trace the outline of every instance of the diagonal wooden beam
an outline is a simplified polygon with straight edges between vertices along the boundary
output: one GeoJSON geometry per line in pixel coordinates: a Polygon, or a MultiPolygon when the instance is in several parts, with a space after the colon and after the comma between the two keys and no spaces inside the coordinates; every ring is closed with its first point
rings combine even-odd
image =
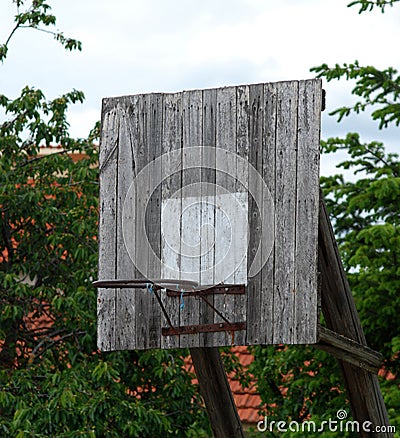
{"type": "MultiPolygon", "coordinates": [[[[326,208],[322,193],[320,197],[319,230],[319,269],[321,273],[321,307],[326,323],[327,328],[362,345],[367,345],[359,317],[351,291],[340,257],[334,234],[326,208]]],[[[389,426],[389,421],[387,412],[380,389],[377,375],[342,360],[339,360],[347,389],[354,419],[358,421],[360,425],[368,421],[372,423],[371,429],[377,426],[389,426]]],[[[373,433],[373,437],[393,437],[392,432],[373,433]]],[[[360,436],[365,437],[372,436],[371,432],[366,432],[360,429],[360,436]]]]}

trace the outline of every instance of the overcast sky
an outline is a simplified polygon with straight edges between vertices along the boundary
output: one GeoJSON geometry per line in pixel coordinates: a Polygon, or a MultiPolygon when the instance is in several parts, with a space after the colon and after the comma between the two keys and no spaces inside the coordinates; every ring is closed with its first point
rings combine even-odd
{"type": "MultiPolygon", "coordinates": [[[[95,121],[100,118],[101,99],[105,97],[148,92],[165,92],[262,82],[311,78],[310,68],[325,63],[331,64],[358,61],[364,65],[373,65],[379,68],[400,66],[398,46],[400,39],[400,8],[395,7],[382,14],[377,10],[359,15],[357,7],[347,8],[348,0],[121,0],[49,0],[58,19],[57,27],[67,35],[82,40],[83,52],[66,52],[48,35],[27,29],[20,30],[10,43],[8,58],[0,68],[0,92],[10,97],[16,97],[25,84],[41,88],[50,99],[74,88],[84,91],[86,97],[85,104],[70,108],[69,119],[73,136],[86,136],[95,121]]],[[[350,87],[344,82],[324,84],[327,94],[327,109],[323,115],[322,137],[341,135],[349,131],[359,131],[365,140],[384,139],[392,151],[397,147],[394,143],[398,134],[395,129],[383,134],[366,118],[352,118],[340,124],[327,114],[333,109],[351,102],[350,87]]],[[[0,44],[5,41],[12,28],[15,9],[10,0],[0,0],[0,44]]],[[[323,158],[321,174],[333,172],[333,160],[323,158]]]]}

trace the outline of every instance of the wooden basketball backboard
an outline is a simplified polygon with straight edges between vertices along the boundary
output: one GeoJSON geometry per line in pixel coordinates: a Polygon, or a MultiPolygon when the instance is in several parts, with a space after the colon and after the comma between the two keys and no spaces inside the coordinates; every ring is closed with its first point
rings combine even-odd
{"type": "Polygon", "coordinates": [[[319,185],[319,147],[322,92],[320,80],[308,80],[238,86],[215,89],[186,91],[173,94],[148,94],[103,99],[100,163],[99,277],[101,281],[98,298],[98,343],[101,350],[192,347],[286,343],[291,344],[315,343],[317,335],[318,303],[317,264],[319,185]]]}

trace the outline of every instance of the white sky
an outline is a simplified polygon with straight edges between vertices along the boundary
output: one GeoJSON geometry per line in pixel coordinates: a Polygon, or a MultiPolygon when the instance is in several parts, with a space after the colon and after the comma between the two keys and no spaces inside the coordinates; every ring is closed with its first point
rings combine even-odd
{"type": "MultiPolygon", "coordinates": [[[[308,69],[321,64],[350,63],[357,59],[362,65],[373,65],[379,68],[399,66],[400,7],[389,8],[385,14],[375,11],[359,15],[357,7],[347,8],[348,0],[128,0],[49,0],[58,19],[57,27],[67,35],[82,40],[83,52],[67,52],[48,35],[30,30],[20,30],[10,43],[8,59],[0,67],[0,92],[10,97],[16,97],[25,85],[41,88],[50,99],[74,88],[85,91],[86,102],[70,109],[69,117],[72,135],[85,136],[100,117],[101,99],[105,97],[157,91],[165,92],[239,84],[309,78],[313,76],[308,69]]],[[[349,131],[359,131],[364,140],[385,140],[390,150],[395,150],[396,128],[385,132],[378,131],[367,117],[351,118],[340,124],[327,114],[334,108],[351,103],[350,84],[343,81],[323,85],[327,92],[327,109],[323,115],[322,137],[342,135],[349,131]]],[[[0,43],[4,43],[12,28],[15,9],[10,0],[0,0],[0,43]]],[[[335,160],[323,156],[321,174],[332,173],[335,160]]]]}

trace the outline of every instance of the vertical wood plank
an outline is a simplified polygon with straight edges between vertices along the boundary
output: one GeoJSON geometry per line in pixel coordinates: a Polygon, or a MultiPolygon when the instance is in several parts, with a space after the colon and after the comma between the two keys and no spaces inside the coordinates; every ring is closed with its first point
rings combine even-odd
{"type": "MultiPolygon", "coordinates": [[[[140,266],[144,268],[136,273],[141,279],[147,276],[148,247],[147,240],[141,229],[141,212],[145,210],[146,206],[146,183],[140,179],[137,183],[136,189],[135,210],[135,240],[136,244],[135,251],[135,259],[140,259],[140,266]]],[[[137,129],[135,133],[136,152],[135,173],[136,178],[147,164],[147,152],[148,142],[147,135],[149,120],[149,96],[145,95],[138,95],[138,120],[137,129]]],[[[146,289],[136,289],[135,298],[136,320],[135,343],[137,349],[143,349],[148,348],[147,339],[147,329],[148,316],[147,312],[149,297],[147,296],[148,292],[146,289]]]]}
{"type": "Polygon", "coordinates": [[[319,190],[319,152],[320,130],[320,118],[322,97],[321,82],[317,80],[299,82],[297,161],[297,181],[296,236],[296,253],[295,294],[295,336],[293,340],[296,343],[313,343],[317,341],[317,328],[318,298],[317,275],[319,190]]]}
{"type": "MultiPolygon", "coordinates": [[[[275,190],[276,132],[277,110],[277,85],[273,83],[264,85],[264,117],[262,171],[262,177],[270,193],[275,205],[275,190]]],[[[270,252],[270,248],[265,240],[262,243],[262,257],[268,259],[261,272],[261,298],[262,320],[263,331],[260,336],[260,343],[265,344],[273,344],[273,337],[274,291],[274,269],[275,265],[274,252],[274,248],[270,252]]],[[[274,229],[263,229],[263,237],[269,239],[276,234],[274,229]]],[[[269,213],[273,215],[274,211],[269,213]]],[[[275,221],[272,221],[272,227],[275,221]]],[[[263,190],[267,190],[264,186],[263,190]]]]}
{"type": "MultiPolygon", "coordinates": [[[[193,91],[184,92],[182,96],[183,118],[183,141],[182,145],[183,159],[183,164],[182,185],[184,189],[183,193],[187,194],[189,198],[185,197],[182,201],[182,231],[181,238],[187,245],[192,250],[188,257],[182,255],[182,272],[186,273],[184,279],[200,282],[201,258],[201,190],[199,184],[201,180],[201,167],[187,169],[194,164],[193,155],[187,148],[200,146],[202,143],[202,92],[198,90],[193,91]],[[192,189],[193,185],[197,185],[195,190],[192,189]]],[[[182,303],[181,316],[181,325],[199,325],[199,317],[200,307],[198,298],[188,298],[182,303]]],[[[180,338],[180,347],[198,347],[200,342],[200,335],[198,334],[182,335],[180,338]]]]}
{"type": "Polygon", "coordinates": [[[295,271],[295,244],[296,192],[296,180],[297,116],[298,82],[281,82],[278,88],[278,110],[276,140],[276,176],[275,207],[275,280],[274,303],[274,326],[273,343],[293,343],[295,271]]]}
{"type": "MultiPolygon", "coordinates": [[[[209,188],[206,193],[202,192],[202,196],[206,196],[206,205],[203,205],[202,216],[201,220],[202,226],[201,253],[201,266],[200,285],[214,285],[215,275],[214,269],[215,259],[215,207],[215,195],[216,173],[215,169],[216,163],[216,156],[214,151],[216,144],[216,107],[217,105],[215,88],[202,91],[203,109],[202,120],[203,124],[202,131],[202,145],[210,148],[203,153],[202,160],[202,169],[201,176],[203,182],[210,184],[209,188]]],[[[200,301],[200,322],[203,324],[210,324],[214,322],[214,312],[205,302],[200,301]]],[[[212,346],[214,334],[209,333],[200,334],[199,340],[200,346],[212,346]]],[[[208,299],[213,306],[214,304],[214,297],[210,296],[208,299]]]]}
{"type": "MultiPolygon", "coordinates": [[[[137,98],[136,96],[131,99],[129,97],[121,98],[118,105],[119,125],[118,159],[117,162],[117,185],[116,189],[118,210],[115,224],[116,226],[116,262],[116,278],[121,279],[130,278],[134,277],[135,268],[127,250],[125,239],[134,239],[134,200],[127,201],[125,214],[129,211],[128,215],[130,220],[123,222],[123,212],[129,189],[135,177],[134,140],[131,135],[132,127],[135,123],[134,117],[137,117],[137,98]]],[[[136,289],[116,289],[116,320],[115,337],[116,339],[115,348],[119,350],[133,349],[136,348],[135,336],[135,299],[136,289]]]]}
{"type": "MultiPolygon", "coordinates": [[[[161,185],[161,164],[160,160],[155,160],[161,156],[163,108],[163,95],[160,93],[150,95],[150,114],[147,135],[148,141],[147,148],[147,165],[153,164],[152,170],[149,174],[149,179],[148,184],[150,193],[148,203],[146,207],[146,225],[147,237],[152,251],[149,251],[148,268],[150,278],[160,278],[161,270],[161,185]]],[[[154,294],[146,294],[147,304],[148,326],[147,341],[149,348],[160,348],[161,344],[161,308],[154,294]]]]}
{"type": "MultiPolygon", "coordinates": [[[[147,181],[140,179],[141,183],[137,188],[138,195],[136,201],[136,217],[138,224],[136,231],[136,258],[140,258],[145,271],[140,273],[142,277],[157,277],[157,263],[154,264],[150,252],[150,245],[156,253],[159,252],[160,240],[160,212],[156,213],[158,200],[156,194],[152,198],[150,188],[154,178],[159,178],[158,174],[150,172],[147,181]],[[140,224],[142,212],[146,212],[146,232],[144,235],[140,224]]],[[[158,94],[140,95],[139,108],[137,170],[137,174],[160,154],[161,131],[162,97],[158,94]]],[[[156,348],[160,345],[161,311],[154,295],[148,289],[137,289],[135,300],[136,311],[136,344],[138,349],[156,348]]]]}
{"type": "MultiPolygon", "coordinates": [[[[247,161],[249,157],[249,149],[250,145],[249,138],[249,109],[250,97],[249,86],[241,86],[236,89],[237,97],[237,116],[236,149],[237,155],[247,161]]],[[[247,295],[238,295],[234,297],[234,312],[231,318],[236,322],[247,321],[247,295]]],[[[249,195],[244,191],[248,180],[248,167],[244,168],[240,164],[236,170],[236,176],[238,180],[235,184],[235,193],[241,192],[249,210],[249,195]]],[[[238,260],[234,263],[239,263],[239,267],[235,274],[234,282],[239,284],[245,279],[247,284],[248,242],[245,242],[247,260],[238,260]]],[[[234,336],[235,345],[243,345],[246,343],[246,331],[237,331],[234,336]]],[[[246,228],[248,218],[246,216],[246,228]]]]}
{"type": "MultiPolygon", "coordinates": [[[[263,112],[264,88],[262,84],[250,86],[249,131],[249,163],[256,169],[258,173],[262,174],[263,144],[263,125],[264,121],[263,112]]],[[[249,284],[247,288],[248,300],[248,315],[247,342],[253,344],[259,344],[261,334],[264,329],[262,326],[261,290],[262,286],[261,281],[261,274],[259,273],[254,277],[249,280],[249,284]]],[[[248,262],[248,269],[251,265],[261,240],[262,232],[262,219],[260,216],[261,212],[258,208],[254,199],[249,196],[249,222],[250,232],[248,262]]],[[[250,192],[255,193],[259,193],[263,190],[259,180],[254,178],[253,171],[249,176],[249,184],[250,192]]]]}
{"type": "MultiPolygon", "coordinates": [[[[161,187],[162,215],[170,214],[180,220],[182,209],[181,198],[176,198],[175,192],[180,189],[182,182],[182,158],[180,153],[182,140],[182,110],[181,93],[174,94],[165,94],[164,99],[163,119],[162,156],[162,171],[163,179],[167,174],[174,173],[163,180],[161,187]],[[167,201],[172,197],[173,203],[168,206],[167,201]],[[174,211],[169,211],[172,207],[174,211]]],[[[179,270],[181,265],[180,248],[171,248],[170,243],[168,242],[170,230],[162,230],[161,243],[161,248],[162,258],[165,263],[162,267],[161,275],[163,278],[176,279],[180,278],[179,270]]],[[[163,293],[162,300],[165,308],[174,326],[179,326],[180,322],[180,302],[176,298],[168,297],[163,293]]],[[[161,340],[161,348],[179,348],[179,336],[163,336],[161,340]]],[[[162,315],[162,327],[168,327],[166,319],[162,315]]],[[[179,222],[174,224],[174,227],[178,227],[176,234],[180,233],[180,227],[179,222]]],[[[169,221],[162,219],[163,226],[167,226],[169,221]]],[[[176,244],[176,236],[174,241],[176,244]]]]}
{"type": "MultiPolygon", "coordinates": [[[[215,214],[215,231],[216,245],[215,249],[216,279],[221,272],[218,263],[223,262],[224,272],[230,274],[222,280],[226,283],[232,283],[234,280],[234,261],[227,258],[226,253],[229,249],[221,242],[227,242],[228,245],[232,245],[233,241],[231,234],[231,229],[228,218],[222,207],[223,205],[224,192],[221,188],[233,193],[235,189],[235,182],[231,175],[221,172],[217,172],[216,177],[217,192],[216,197],[217,206],[215,214]]],[[[226,157],[222,154],[218,154],[216,162],[218,168],[220,159],[229,161],[228,152],[236,153],[236,87],[221,88],[217,90],[216,136],[216,147],[227,152],[226,157]]],[[[217,309],[225,315],[231,315],[233,312],[234,300],[232,296],[226,295],[214,296],[214,304],[217,309]]],[[[214,345],[229,345],[231,340],[226,332],[214,333],[214,345]]],[[[216,313],[213,318],[215,323],[224,322],[216,313]]]]}
{"type": "MultiPolygon", "coordinates": [[[[100,197],[99,242],[99,279],[114,279],[116,274],[116,237],[114,225],[117,213],[117,196],[116,192],[117,180],[117,157],[119,125],[116,103],[113,99],[104,99],[102,110],[102,124],[99,161],[100,197]]],[[[115,289],[98,289],[97,316],[98,322],[97,341],[99,349],[103,351],[109,351],[115,349],[115,303],[116,293],[115,289]]]]}

